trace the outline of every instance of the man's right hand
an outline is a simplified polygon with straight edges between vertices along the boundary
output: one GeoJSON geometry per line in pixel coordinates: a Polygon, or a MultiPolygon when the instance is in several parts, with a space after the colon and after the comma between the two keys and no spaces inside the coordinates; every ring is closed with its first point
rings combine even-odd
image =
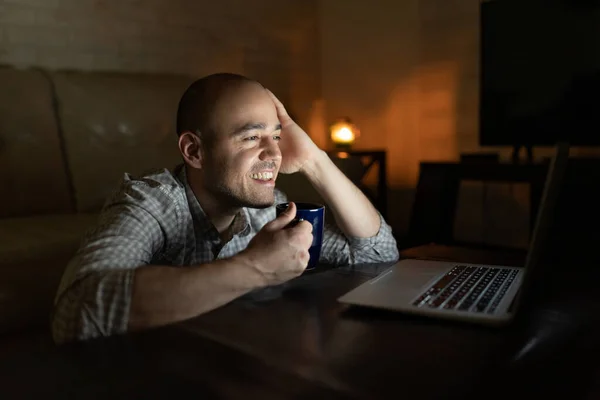
{"type": "Polygon", "coordinates": [[[309,260],[309,249],[313,241],[312,224],[307,221],[302,221],[291,228],[286,226],[292,222],[296,215],[296,205],[291,202],[287,210],[283,212],[275,219],[264,226],[251,241],[246,250],[238,254],[239,258],[249,265],[259,273],[264,286],[279,284],[301,275],[306,268],[309,260]]]}

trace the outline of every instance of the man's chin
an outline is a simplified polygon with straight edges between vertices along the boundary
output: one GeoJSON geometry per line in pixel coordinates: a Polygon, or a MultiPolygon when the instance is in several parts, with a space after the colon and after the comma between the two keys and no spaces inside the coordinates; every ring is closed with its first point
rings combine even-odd
{"type": "Polygon", "coordinates": [[[272,201],[256,201],[250,202],[245,206],[249,208],[262,209],[268,208],[274,205],[274,199],[270,200],[272,201]]]}
{"type": "Polygon", "coordinates": [[[236,198],[238,206],[249,208],[262,209],[268,208],[274,205],[275,198],[272,194],[271,196],[257,196],[242,198],[236,198]]]}
{"type": "Polygon", "coordinates": [[[274,205],[275,197],[273,188],[269,187],[267,188],[262,188],[263,190],[252,193],[248,193],[245,199],[245,207],[259,209],[263,209],[271,207],[274,205]]]}

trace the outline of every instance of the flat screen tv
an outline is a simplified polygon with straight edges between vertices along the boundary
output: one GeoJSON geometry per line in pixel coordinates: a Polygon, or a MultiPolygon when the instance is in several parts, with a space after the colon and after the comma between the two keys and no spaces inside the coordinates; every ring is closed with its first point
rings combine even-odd
{"type": "Polygon", "coordinates": [[[600,146],[600,0],[488,0],[481,3],[480,80],[480,123],[479,140],[481,146],[552,146],[559,140],[567,141],[573,146],[600,146]]]}

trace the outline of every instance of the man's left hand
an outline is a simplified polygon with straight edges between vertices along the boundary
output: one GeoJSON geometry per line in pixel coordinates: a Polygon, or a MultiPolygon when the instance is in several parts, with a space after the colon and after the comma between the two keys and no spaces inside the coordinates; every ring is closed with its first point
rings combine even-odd
{"type": "Polygon", "coordinates": [[[316,159],[322,152],[311,139],[305,131],[295,122],[291,118],[283,105],[272,92],[267,89],[268,94],[270,95],[276,107],[278,118],[282,126],[282,131],[280,144],[280,148],[282,155],[282,160],[280,172],[286,174],[290,174],[301,171],[312,161],[316,159]]]}

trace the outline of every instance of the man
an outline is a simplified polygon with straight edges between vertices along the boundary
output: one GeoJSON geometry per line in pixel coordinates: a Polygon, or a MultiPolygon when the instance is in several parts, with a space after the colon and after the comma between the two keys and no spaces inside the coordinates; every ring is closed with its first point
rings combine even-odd
{"type": "Polygon", "coordinates": [[[325,230],[321,261],[339,264],[395,261],[399,256],[390,228],[360,190],[351,183],[329,158],[290,117],[278,99],[256,81],[235,74],[215,74],[194,82],[181,97],[177,118],[178,144],[184,163],[171,172],[166,170],[140,178],[134,178],[126,174],[120,190],[106,204],[101,214],[99,224],[87,237],[66,270],[57,294],[52,324],[54,339],[58,343],[120,333],[163,325],[190,318],[217,308],[250,291],[270,285],[280,284],[302,274],[309,259],[308,250],[312,241],[311,224],[305,221],[284,230],[296,215],[295,205],[291,202],[287,211],[276,218],[274,204],[287,201],[285,196],[273,187],[278,173],[303,173],[329,206],[339,228],[325,230]]]}

